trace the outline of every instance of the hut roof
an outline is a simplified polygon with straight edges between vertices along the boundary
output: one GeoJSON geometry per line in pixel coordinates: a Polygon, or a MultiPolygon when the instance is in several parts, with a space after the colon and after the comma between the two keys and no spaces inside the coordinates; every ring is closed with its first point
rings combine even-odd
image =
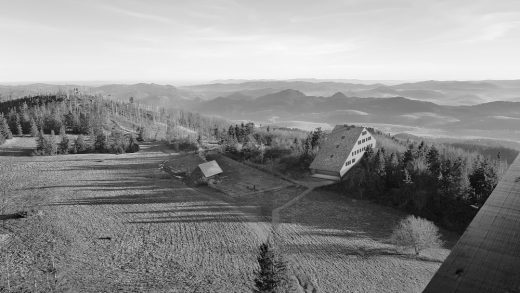
{"type": "Polygon", "coordinates": [[[206,178],[222,173],[223,171],[215,160],[207,162],[198,165],[198,166],[203,173],[206,178]]]}
{"type": "Polygon", "coordinates": [[[363,127],[359,127],[343,125],[337,125],[330,134],[327,135],[325,140],[320,144],[320,148],[314,160],[310,166],[311,169],[326,170],[326,171],[339,172],[349,155],[361,133],[364,128],[363,127]]]}

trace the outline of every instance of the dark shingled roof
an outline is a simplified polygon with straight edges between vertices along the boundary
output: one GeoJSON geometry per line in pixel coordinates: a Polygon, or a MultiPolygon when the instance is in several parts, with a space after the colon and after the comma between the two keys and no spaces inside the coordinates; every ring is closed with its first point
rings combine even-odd
{"type": "Polygon", "coordinates": [[[330,134],[327,135],[325,140],[321,144],[318,153],[310,166],[311,169],[323,170],[335,172],[339,172],[360,135],[364,127],[358,127],[342,125],[337,125],[330,134]]]}
{"type": "Polygon", "coordinates": [[[426,288],[424,292],[429,293],[435,292],[444,293],[458,292],[462,293],[489,292],[520,292],[520,157],[519,155],[473,220],[426,288]]]}

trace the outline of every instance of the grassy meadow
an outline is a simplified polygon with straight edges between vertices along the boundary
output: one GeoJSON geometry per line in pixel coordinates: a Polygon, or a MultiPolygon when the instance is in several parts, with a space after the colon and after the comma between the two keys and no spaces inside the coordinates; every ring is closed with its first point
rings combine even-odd
{"type": "MultiPolygon", "coordinates": [[[[0,234],[8,235],[8,240],[0,245],[0,289],[33,292],[116,292],[253,292],[258,245],[273,236],[288,261],[296,292],[344,292],[420,292],[450,250],[446,248],[426,252],[418,259],[397,251],[387,240],[393,226],[404,214],[389,208],[362,201],[354,201],[333,193],[318,189],[295,204],[281,211],[281,223],[273,235],[270,217],[272,210],[300,194],[304,188],[288,184],[279,190],[244,194],[232,197],[208,187],[192,188],[162,171],[159,166],[165,162],[172,162],[180,156],[159,144],[144,144],[140,152],[131,154],[88,154],[47,157],[20,156],[14,151],[30,146],[32,138],[17,138],[0,147],[0,168],[4,193],[0,193],[4,206],[0,234]],[[6,217],[20,211],[29,211],[25,218],[6,217]]],[[[236,161],[231,168],[242,168],[236,161]]],[[[272,177],[273,185],[281,179],[272,177]]]]}

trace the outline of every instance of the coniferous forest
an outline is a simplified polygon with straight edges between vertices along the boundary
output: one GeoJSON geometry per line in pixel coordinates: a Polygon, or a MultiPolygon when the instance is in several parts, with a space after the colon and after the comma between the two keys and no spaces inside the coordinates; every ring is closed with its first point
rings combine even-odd
{"type": "MultiPolygon", "coordinates": [[[[502,147],[476,147],[472,150],[464,149],[449,144],[406,141],[400,140],[371,128],[368,130],[377,138],[377,148],[368,150],[361,161],[352,168],[341,182],[331,187],[350,197],[372,200],[401,209],[407,212],[427,218],[451,230],[463,231],[489,196],[508,167],[508,163],[518,155],[518,151],[502,147]]],[[[274,165],[280,173],[299,176],[308,171],[308,167],[314,158],[326,133],[320,129],[307,133],[298,130],[265,128],[256,130],[251,124],[243,124],[229,127],[222,140],[226,153],[236,159],[253,162],[259,165],[274,165]]]]}
{"type": "Polygon", "coordinates": [[[143,106],[135,103],[131,97],[128,102],[109,100],[99,96],[85,95],[78,92],[72,93],[60,93],[55,95],[35,96],[12,100],[0,103],[0,144],[14,135],[27,135],[35,137],[37,141],[37,149],[36,154],[47,155],[90,152],[134,152],[140,149],[137,141],[147,139],[166,139],[170,140],[187,139],[194,141],[201,136],[210,137],[220,125],[224,125],[222,120],[205,117],[198,114],[172,109],[161,109],[143,106]]]}

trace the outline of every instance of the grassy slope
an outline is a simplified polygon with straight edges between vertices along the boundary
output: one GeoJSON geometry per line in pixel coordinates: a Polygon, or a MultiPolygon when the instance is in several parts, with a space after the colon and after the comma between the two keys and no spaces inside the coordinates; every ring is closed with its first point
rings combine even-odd
{"type": "MultiPolygon", "coordinates": [[[[300,193],[302,188],[291,187],[275,192],[264,193],[259,196],[250,195],[231,199],[209,189],[194,190],[169,177],[158,169],[159,164],[168,158],[160,147],[147,146],[141,153],[121,155],[101,154],[73,155],[54,157],[20,157],[0,156],[0,174],[10,174],[14,176],[9,187],[7,213],[34,208],[42,213],[25,219],[7,221],[7,229],[0,228],[0,233],[9,232],[13,239],[0,255],[1,261],[9,260],[10,266],[1,267],[0,286],[5,284],[6,268],[11,268],[11,284],[25,283],[32,286],[32,278],[36,278],[41,292],[50,291],[49,275],[30,269],[38,266],[48,269],[53,257],[56,263],[59,292],[71,288],[83,292],[143,291],[166,292],[247,292],[251,290],[256,266],[256,248],[268,235],[270,210],[300,193]],[[98,239],[110,236],[111,240],[98,239]],[[31,277],[21,278],[22,273],[31,277]]],[[[280,242],[300,283],[304,286],[312,284],[322,292],[418,292],[425,286],[447,253],[447,249],[426,252],[427,260],[416,260],[395,253],[392,246],[384,242],[394,224],[404,215],[391,209],[360,201],[355,202],[331,193],[316,191],[281,213],[283,222],[280,227],[280,242]]]]}
{"type": "MultiPolygon", "coordinates": [[[[406,215],[390,208],[363,201],[358,201],[341,197],[333,193],[318,189],[293,206],[282,212],[283,224],[279,227],[284,250],[293,262],[297,272],[310,279],[311,283],[323,292],[421,292],[449,252],[446,248],[425,251],[419,260],[396,251],[394,246],[388,243],[388,239],[395,224],[406,215]]],[[[450,236],[447,246],[453,245],[453,235],[450,236]]]]}
{"type": "MultiPolygon", "coordinates": [[[[24,283],[32,287],[34,278],[43,292],[51,289],[44,273],[35,273],[35,277],[22,277],[23,272],[29,272],[35,267],[34,256],[38,251],[42,257],[37,262],[48,268],[52,255],[56,260],[60,292],[70,287],[82,292],[102,292],[151,290],[156,291],[184,291],[188,289],[198,292],[216,291],[225,292],[237,292],[250,290],[256,262],[255,250],[262,238],[263,225],[244,221],[243,216],[215,195],[208,195],[192,190],[168,177],[157,168],[160,162],[167,158],[163,152],[149,150],[141,153],[116,156],[107,154],[75,155],[52,157],[12,157],[0,156],[0,174],[10,173],[15,176],[8,193],[8,207],[5,213],[11,213],[21,209],[33,208],[41,211],[41,215],[19,220],[10,220],[0,234],[12,230],[12,243],[0,254],[3,262],[9,256],[11,265],[11,286],[24,283]],[[49,242],[52,238],[56,241],[53,254],[49,242]],[[97,239],[111,236],[111,240],[97,239]]],[[[0,286],[7,284],[4,276],[0,281],[0,286]]],[[[6,276],[6,270],[0,275],[6,276]]]]}

